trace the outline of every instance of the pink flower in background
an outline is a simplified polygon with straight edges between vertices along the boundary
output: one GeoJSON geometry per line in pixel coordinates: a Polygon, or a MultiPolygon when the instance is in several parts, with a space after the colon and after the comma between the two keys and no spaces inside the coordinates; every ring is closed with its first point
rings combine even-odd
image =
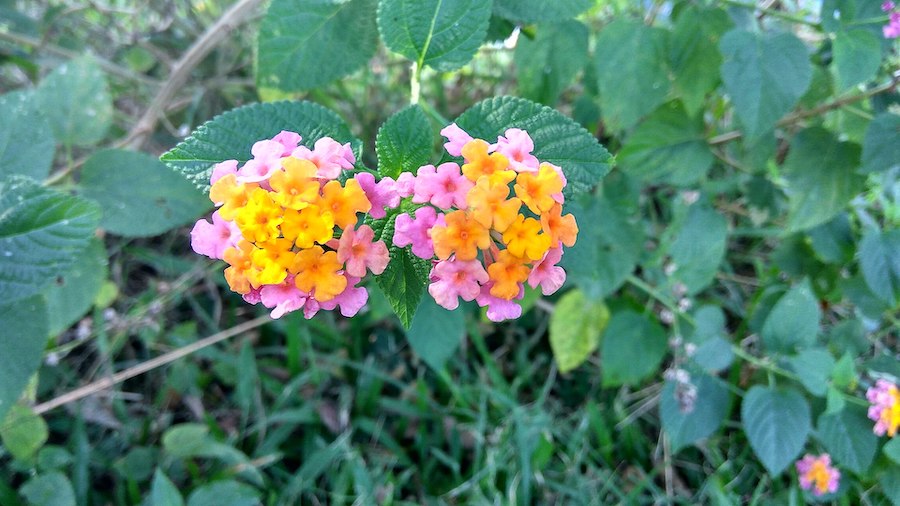
{"type": "Polygon", "coordinates": [[[462,147],[473,139],[470,135],[463,130],[454,123],[452,123],[440,131],[440,134],[449,141],[443,145],[448,153],[453,156],[461,156],[462,147]]]}
{"type": "Polygon", "coordinates": [[[797,461],[795,465],[799,475],[799,482],[802,489],[811,490],[813,495],[820,496],[829,493],[833,493],[837,491],[841,473],[831,465],[831,460],[830,455],[826,453],[817,457],[809,454],[805,455],[801,460],[797,461]]]}
{"type": "Polygon", "coordinates": [[[385,177],[376,183],[374,175],[367,172],[361,172],[354,177],[362,188],[371,204],[371,208],[368,214],[373,218],[378,219],[386,217],[386,208],[395,208],[399,205],[401,197],[397,190],[397,184],[391,177],[385,177]]]}
{"type": "Polygon", "coordinates": [[[466,207],[466,194],[475,185],[462,174],[459,165],[452,162],[447,162],[435,168],[430,165],[422,167],[418,171],[414,188],[413,203],[424,203],[429,202],[439,208],[448,209],[453,206],[462,209],[466,207]]]}
{"type": "Polygon", "coordinates": [[[524,286],[520,286],[520,290],[518,296],[511,300],[504,299],[491,295],[490,291],[494,284],[492,280],[483,285],[479,294],[476,298],[477,304],[481,307],[487,307],[487,315],[488,319],[494,322],[501,322],[508,319],[514,319],[520,317],[522,313],[522,307],[515,301],[524,298],[524,286]]]}
{"type": "Polygon", "coordinates": [[[414,192],[414,188],[416,177],[412,172],[402,172],[398,177],[396,181],[396,189],[400,198],[406,198],[412,196],[414,192]]]}
{"type": "Polygon", "coordinates": [[[431,207],[423,207],[416,210],[414,219],[405,212],[396,218],[393,244],[399,247],[412,246],[412,253],[423,259],[430,259],[434,254],[433,244],[428,231],[435,225],[438,219],[436,210],[431,207]]]}
{"type": "Polygon", "coordinates": [[[536,263],[528,277],[527,283],[533,288],[540,286],[544,295],[549,295],[557,291],[563,284],[566,278],[566,274],[563,268],[556,265],[562,258],[562,248],[553,248],[548,251],[542,260],[536,263]]]}
{"type": "Polygon", "coordinates": [[[387,247],[383,241],[374,241],[374,230],[367,225],[362,225],[357,230],[349,229],[344,230],[339,242],[337,250],[338,261],[346,264],[346,272],[352,276],[359,278],[364,276],[367,268],[377,275],[383,272],[389,261],[389,255],[387,247]]]}
{"type": "Polygon", "coordinates": [[[223,177],[230,174],[237,174],[238,170],[238,164],[237,160],[229,160],[218,163],[214,166],[210,180],[210,186],[223,177]]]}
{"type": "Polygon", "coordinates": [[[486,283],[489,279],[488,274],[478,260],[465,261],[453,260],[447,260],[436,263],[429,276],[432,282],[427,289],[438,304],[449,310],[456,309],[459,305],[459,298],[468,301],[474,300],[481,291],[480,284],[486,283]]]}
{"type": "Polygon", "coordinates": [[[365,288],[356,286],[359,282],[361,278],[345,274],[347,281],[347,286],[343,292],[329,301],[320,303],[321,309],[332,310],[339,307],[342,315],[349,318],[356,315],[364,306],[368,299],[368,293],[365,288]]]}
{"type": "Polygon", "coordinates": [[[274,141],[279,143],[284,147],[281,155],[283,157],[289,156],[298,146],[302,138],[298,133],[283,130],[272,139],[274,141]]]}
{"type": "Polygon", "coordinates": [[[875,384],[867,390],[866,395],[868,401],[872,404],[868,411],[868,417],[876,422],[872,432],[879,436],[888,435],[888,437],[894,437],[900,429],[900,388],[891,382],[883,379],[878,379],[875,384]]]}
{"type": "Polygon", "coordinates": [[[883,12],[888,12],[892,11],[895,7],[895,3],[889,0],[888,1],[884,1],[881,6],[881,8],[883,12]]]}
{"type": "Polygon", "coordinates": [[[497,152],[501,153],[508,158],[511,168],[517,172],[537,172],[539,168],[540,163],[536,157],[531,154],[534,149],[534,145],[532,140],[528,133],[523,130],[515,128],[506,129],[505,136],[498,137],[498,141],[494,146],[497,152]]]}
{"type": "Polygon", "coordinates": [[[252,305],[260,303],[261,299],[260,288],[253,288],[251,287],[250,291],[245,294],[241,294],[244,301],[252,305]]]}
{"type": "Polygon", "coordinates": [[[251,150],[253,158],[244,164],[244,166],[238,170],[237,182],[241,183],[246,183],[267,181],[275,171],[282,169],[281,160],[284,149],[283,145],[277,141],[269,140],[255,142],[251,150]]]}
{"type": "Polygon", "coordinates": [[[891,39],[900,37],[900,12],[891,12],[889,19],[889,23],[883,27],[883,33],[885,38],[891,39]]]}
{"type": "Polygon", "coordinates": [[[198,220],[190,233],[192,249],[197,253],[216,259],[224,259],[224,251],[230,247],[236,247],[241,237],[239,227],[232,221],[225,220],[215,211],[212,215],[212,223],[202,219],[198,220]]]}
{"type": "Polygon", "coordinates": [[[349,143],[342,144],[330,138],[327,137],[317,140],[312,151],[304,146],[300,146],[292,152],[292,156],[310,161],[318,167],[317,176],[323,179],[336,179],[342,170],[348,170],[353,168],[356,160],[349,143]]]}
{"type": "Polygon", "coordinates": [[[271,316],[274,320],[290,312],[295,311],[303,307],[309,296],[309,294],[297,288],[295,284],[293,275],[288,275],[284,282],[278,285],[264,285],[259,291],[260,300],[265,307],[272,309],[271,316]]]}

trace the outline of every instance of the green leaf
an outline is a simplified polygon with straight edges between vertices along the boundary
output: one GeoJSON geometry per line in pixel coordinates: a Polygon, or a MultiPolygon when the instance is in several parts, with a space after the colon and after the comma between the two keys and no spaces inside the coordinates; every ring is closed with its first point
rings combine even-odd
{"type": "Polygon", "coordinates": [[[233,480],[223,480],[203,485],[194,490],[189,496],[187,506],[257,506],[262,505],[259,492],[252,487],[233,480]]]}
{"type": "Polygon", "coordinates": [[[80,193],[100,204],[104,212],[100,222],[101,227],[112,233],[127,237],[142,237],[158,235],[171,229],[191,222],[211,207],[210,201],[192,184],[169,167],[147,154],[122,150],[111,149],[97,152],[86,161],[82,169],[79,185],[80,193]]]}
{"type": "Polygon", "coordinates": [[[640,222],[631,215],[605,198],[582,199],[568,204],[568,210],[574,214],[580,227],[578,239],[573,247],[566,250],[560,265],[566,270],[569,280],[582,289],[589,298],[600,299],[610,294],[620,286],[634,269],[644,246],[644,233],[640,222]]]}
{"type": "Polygon", "coordinates": [[[669,63],[674,77],[672,86],[675,93],[681,100],[690,115],[695,115],[702,108],[706,95],[715,89],[720,80],[719,69],[723,60],[718,47],[720,38],[733,25],[723,9],[701,8],[690,6],[681,11],[676,21],[669,39],[669,63]]]}
{"type": "Polygon", "coordinates": [[[395,179],[403,172],[415,172],[419,167],[429,164],[434,147],[434,135],[430,122],[420,106],[416,105],[411,105],[393,115],[382,125],[377,134],[375,147],[378,160],[378,171],[382,177],[391,177],[395,179]]]}
{"type": "Polygon", "coordinates": [[[44,115],[39,112],[34,92],[13,92],[0,96],[0,178],[11,175],[27,176],[37,180],[44,179],[50,171],[55,151],[55,142],[51,128],[44,115]]]}
{"type": "Polygon", "coordinates": [[[761,35],[737,29],[725,33],[720,42],[720,50],[724,58],[721,71],[723,81],[747,137],[752,141],[771,131],[777,121],[795,106],[810,84],[812,77],[812,70],[804,44],[795,36],[786,32],[778,32],[772,35],[761,35]]]}
{"type": "Polygon", "coordinates": [[[900,464],[900,438],[894,437],[889,440],[883,447],[883,453],[892,461],[896,464],[900,464]]]}
{"type": "Polygon", "coordinates": [[[601,30],[596,41],[594,61],[597,73],[601,110],[605,123],[617,131],[629,128],[666,101],[670,86],[667,72],[667,59],[665,49],[667,32],[663,29],[650,27],[638,21],[621,18],[612,22],[601,30]]]}
{"type": "Polygon", "coordinates": [[[591,7],[593,0],[556,0],[552,1],[540,0],[494,0],[494,12],[505,18],[525,23],[548,22],[558,21],[572,18],[591,7]]]}
{"type": "Polygon", "coordinates": [[[24,484],[19,491],[27,500],[30,506],[75,506],[75,494],[71,483],[67,477],[61,473],[56,471],[36,476],[24,484]]]}
{"type": "Polygon", "coordinates": [[[820,19],[824,29],[831,32],[836,32],[847,28],[863,26],[882,37],[881,26],[888,17],[879,9],[882,2],[876,1],[854,0],[822,0],[820,19]]]}
{"type": "Polygon", "coordinates": [[[900,506],[900,467],[889,467],[879,478],[879,482],[886,497],[895,506],[900,506]]]}
{"type": "Polygon", "coordinates": [[[692,382],[696,388],[696,399],[690,412],[683,412],[676,396],[677,383],[672,381],[666,381],[661,394],[659,407],[662,426],[669,438],[673,453],[677,453],[681,449],[709,436],[720,427],[728,412],[730,397],[727,387],[718,379],[705,374],[701,374],[692,378],[692,382]]]}
{"type": "Polygon", "coordinates": [[[789,200],[788,225],[790,232],[808,229],[828,221],[844,209],[852,198],[863,190],[864,178],[856,174],[854,169],[859,166],[860,149],[858,145],[848,142],[838,142],[831,133],[820,127],[812,127],[801,132],[794,138],[783,168],[785,176],[789,183],[789,200]]]}
{"type": "Polygon", "coordinates": [[[514,55],[519,93],[525,98],[551,106],[555,104],[563,90],[568,86],[588,62],[588,48],[589,30],[584,24],[574,20],[569,20],[557,23],[543,24],[538,27],[536,36],[532,39],[523,36],[519,38],[514,55]]]}
{"type": "Polygon", "coordinates": [[[171,481],[160,469],[156,469],[151,488],[151,501],[150,506],[184,506],[184,501],[179,491],[171,481]]]}
{"type": "Polygon", "coordinates": [[[627,310],[614,313],[604,334],[601,350],[602,378],[603,387],[619,386],[625,384],[634,385],[657,371],[668,349],[665,332],[657,323],[636,312],[627,310]]]}
{"type": "Polygon", "coordinates": [[[48,335],[55,336],[59,334],[86,313],[93,305],[95,299],[107,277],[107,252],[101,240],[93,239],[87,249],[79,257],[78,263],[61,275],[57,276],[56,280],[45,289],[43,293],[46,300],[49,330],[48,335]]]}
{"type": "Polygon", "coordinates": [[[790,353],[814,345],[819,329],[819,324],[821,313],[818,302],[812,291],[808,280],[806,278],[781,297],[766,318],[761,333],[764,344],[771,352],[790,353]]]}
{"type": "Polygon", "coordinates": [[[409,329],[426,289],[431,266],[429,261],[419,258],[412,254],[409,247],[399,248],[393,245],[394,226],[396,217],[402,212],[414,213],[414,207],[402,207],[392,210],[388,210],[387,216],[381,220],[375,220],[369,223],[374,231],[374,241],[382,240],[389,245],[390,261],[384,272],[376,278],[376,282],[388,300],[404,327],[409,329]]]}
{"type": "Polygon", "coordinates": [[[496,97],[479,102],[463,113],[455,122],[473,137],[493,142],[509,128],[519,128],[527,131],[533,140],[535,148],[532,154],[543,162],[549,162],[562,168],[568,180],[564,193],[568,198],[576,193],[587,191],[599,182],[610,170],[610,155],[589,132],[558,111],[524,99],[509,97],[496,97]]]}
{"type": "Polygon", "coordinates": [[[42,111],[46,117],[57,141],[67,145],[85,146],[97,143],[104,138],[111,124],[113,114],[112,101],[105,75],[91,56],[85,56],[61,65],[42,80],[36,91],[36,97],[42,111]]]}
{"type": "Polygon", "coordinates": [[[900,167],[900,115],[885,112],[875,117],[868,126],[863,143],[861,173],[885,172],[900,167]]]}
{"type": "MultiPolygon", "coordinates": [[[[310,1],[288,0],[273,0],[270,5],[261,23],[257,39],[256,80],[258,86],[286,91],[301,91],[318,87],[354,72],[363,67],[374,54],[378,45],[378,36],[375,20],[376,0],[320,0],[310,1]]],[[[284,125],[284,129],[291,130],[291,125],[284,125]]]]}
{"type": "Polygon", "coordinates": [[[603,302],[589,299],[580,290],[572,290],[562,296],[556,304],[550,320],[549,329],[549,338],[552,351],[560,372],[565,373],[577,368],[597,349],[601,336],[610,319],[609,310],[603,302]]]}
{"type": "Polygon", "coordinates": [[[63,447],[52,445],[45,445],[39,452],[37,458],[37,467],[42,471],[61,470],[66,468],[72,464],[74,459],[72,455],[63,447]]]}
{"type": "Polygon", "coordinates": [[[31,460],[48,439],[48,428],[46,422],[29,407],[14,405],[4,418],[0,418],[0,439],[5,447],[14,458],[21,460],[31,460]]]}
{"type": "Polygon", "coordinates": [[[867,229],[859,245],[859,260],[862,273],[867,285],[878,298],[892,306],[900,299],[900,230],[895,229],[882,232],[872,229],[867,229]]]}
{"type": "Polygon", "coordinates": [[[700,117],[690,118],[680,102],[674,101],[663,105],[641,123],[637,127],[626,139],[625,143],[617,158],[622,169],[631,175],[649,182],[665,182],[676,185],[692,185],[703,179],[714,161],[714,157],[705,137],[703,123],[700,117]]]}
{"type": "Polygon", "coordinates": [[[770,474],[777,476],[793,461],[798,457],[804,446],[811,429],[811,421],[810,408],[803,396],[793,390],[778,389],[756,385],[750,388],[745,395],[741,408],[742,424],[753,450],[770,474]]]}
{"type": "Polygon", "coordinates": [[[0,303],[0,328],[4,329],[0,336],[0,373],[0,420],[4,420],[6,414],[20,397],[28,382],[40,365],[42,352],[47,342],[47,309],[44,300],[37,296],[28,298],[0,303]]]}
{"type": "Polygon", "coordinates": [[[200,126],[186,139],[160,157],[161,161],[181,172],[203,189],[208,186],[212,165],[232,158],[242,163],[251,158],[251,147],[257,141],[272,138],[283,130],[295,131],[303,136],[302,144],[311,147],[319,139],[328,136],[342,143],[350,142],[357,146],[361,145],[360,141],[354,138],[344,121],[335,113],[315,103],[303,101],[284,101],[271,103],[254,104],[234,109],[216,117],[200,126]]]}
{"type": "Polygon", "coordinates": [[[833,414],[824,414],[819,417],[817,425],[817,437],[830,454],[837,464],[858,474],[864,474],[871,464],[875,456],[878,444],[878,439],[872,431],[872,422],[867,418],[864,408],[853,406],[849,406],[839,413],[833,414]]]}
{"type": "Polygon", "coordinates": [[[89,245],[100,216],[98,207],[92,202],[43,187],[32,181],[22,178],[12,178],[0,183],[0,300],[12,300],[39,293],[78,261],[79,256],[89,245]]]}
{"type": "Polygon", "coordinates": [[[811,241],[811,245],[817,256],[827,263],[841,264],[851,259],[855,248],[853,237],[847,213],[841,213],[829,221],[810,230],[809,234],[811,241]]]}
{"type": "Polygon", "coordinates": [[[837,78],[837,91],[844,91],[859,83],[864,83],[875,77],[881,62],[881,42],[877,36],[870,31],[862,29],[837,32],[833,43],[834,65],[837,78]]]}
{"type": "Polygon", "coordinates": [[[697,293],[709,285],[713,280],[725,255],[727,236],[727,224],[725,218],[705,203],[697,202],[690,207],[686,218],[668,249],[675,271],[669,283],[681,281],[689,294],[697,293]]]}
{"type": "Polygon", "coordinates": [[[707,371],[721,371],[730,365],[734,357],[730,342],[726,339],[725,316],[721,308],[717,306],[707,305],[699,308],[693,313],[694,325],[685,338],[686,343],[694,344],[695,348],[690,357],[692,362],[707,371]]]}
{"type": "Polygon", "coordinates": [[[802,351],[796,355],[788,358],[787,361],[791,368],[797,375],[801,384],[813,395],[819,397],[825,396],[828,385],[828,379],[835,365],[835,360],[827,350],[819,348],[810,348],[802,351]]]}
{"type": "Polygon", "coordinates": [[[406,333],[407,339],[414,351],[431,367],[436,370],[441,370],[448,359],[453,356],[465,334],[465,315],[462,309],[450,311],[440,306],[430,297],[425,297],[416,311],[409,329],[406,333]]]}
{"type": "Polygon", "coordinates": [[[378,6],[378,27],[383,41],[388,48],[412,61],[443,71],[453,70],[468,64],[485,39],[491,14],[492,1],[488,0],[380,0],[378,6]]]}

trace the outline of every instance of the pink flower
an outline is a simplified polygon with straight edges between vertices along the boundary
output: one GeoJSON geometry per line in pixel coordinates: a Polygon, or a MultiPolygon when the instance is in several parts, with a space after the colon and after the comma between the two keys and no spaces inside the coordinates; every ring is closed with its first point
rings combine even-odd
{"type": "MultiPolygon", "coordinates": [[[[567,179],[561,167],[555,165],[548,162],[543,163],[547,165],[556,171],[560,177],[562,181],[563,188],[567,187],[567,179]]],[[[561,204],[565,203],[564,202],[564,197],[561,191],[550,196],[557,202],[561,204]]]]}
{"type": "Polygon", "coordinates": [[[881,6],[881,10],[884,12],[888,12],[892,11],[895,7],[895,3],[889,0],[888,0],[883,2],[881,6]]]}
{"type": "Polygon", "coordinates": [[[390,208],[395,208],[399,205],[401,197],[397,191],[397,184],[391,177],[385,177],[376,183],[374,175],[367,172],[361,172],[354,177],[362,188],[371,204],[369,215],[373,218],[378,219],[386,217],[385,209],[390,208]]]}
{"type": "Polygon", "coordinates": [[[810,454],[805,455],[801,460],[797,461],[795,465],[799,475],[799,481],[801,488],[807,490],[811,489],[814,496],[819,496],[829,493],[833,493],[837,491],[841,474],[838,470],[831,466],[831,462],[830,455],[826,453],[817,457],[810,454]]]}
{"type": "Polygon", "coordinates": [[[540,164],[539,160],[531,154],[534,149],[533,141],[527,132],[523,130],[515,128],[506,129],[505,136],[498,137],[498,142],[493,146],[496,151],[506,156],[510,163],[510,167],[517,172],[537,172],[539,168],[540,164]]]}
{"type": "Polygon", "coordinates": [[[883,33],[885,38],[891,39],[900,37],[900,12],[892,12],[889,19],[889,23],[883,27],[883,33]]]}
{"type": "Polygon", "coordinates": [[[430,202],[441,209],[448,209],[454,206],[460,209],[466,209],[466,194],[475,185],[462,175],[459,165],[451,161],[440,165],[437,169],[430,165],[422,167],[418,171],[415,184],[415,191],[413,195],[413,203],[420,203],[430,202]]]}
{"type": "Polygon", "coordinates": [[[541,287],[543,295],[550,295],[556,292],[563,284],[566,278],[566,273],[564,269],[556,265],[560,261],[562,254],[562,248],[553,248],[548,251],[544,257],[539,262],[535,263],[527,281],[529,285],[533,288],[541,287]]]}
{"type": "Polygon", "coordinates": [[[406,198],[412,196],[414,192],[414,187],[416,179],[415,175],[410,172],[402,172],[398,177],[396,183],[396,190],[401,198],[406,198]]]}
{"type": "Polygon", "coordinates": [[[290,155],[293,150],[297,148],[302,138],[298,133],[283,130],[271,140],[277,142],[283,146],[282,157],[286,157],[290,155]]]}
{"type": "Polygon", "coordinates": [[[261,300],[260,288],[253,288],[251,287],[249,292],[242,295],[244,301],[252,305],[258,304],[261,300]]]}
{"type": "Polygon", "coordinates": [[[321,309],[330,310],[340,307],[341,314],[345,317],[352,317],[356,315],[366,303],[368,299],[368,293],[365,288],[355,286],[359,283],[360,278],[345,274],[347,281],[347,286],[343,292],[332,299],[330,301],[319,303],[321,309]]]}
{"type": "Polygon", "coordinates": [[[456,309],[459,305],[458,297],[462,297],[465,301],[473,301],[481,291],[480,284],[488,281],[489,277],[479,260],[461,261],[453,259],[439,262],[433,267],[429,276],[432,282],[427,289],[438,304],[449,310],[456,309]]]}
{"type": "Polygon", "coordinates": [[[237,174],[238,170],[238,164],[237,160],[228,160],[216,164],[213,168],[210,180],[210,184],[213,184],[223,177],[230,174],[237,174]]]}
{"type": "Polygon", "coordinates": [[[473,139],[470,135],[463,130],[454,123],[452,123],[440,131],[440,134],[449,141],[443,145],[448,153],[453,156],[461,156],[462,147],[467,143],[473,139]]]}
{"type": "Polygon", "coordinates": [[[293,275],[288,275],[283,283],[276,285],[263,285],[259,291],[260,299],[265,307],[272,309],[270,316],[274,319],[278,319],[285,314],[299,309],[303,307],[310,295],[297,288],[295,284],[293,275]]]}
{"type": "Polygon", "coordinates": [[[481,307],[487,307],[487,315],[488,319],[494,322],[501,322],[505,320],[519,318],[522,313],[522,307],[515,301],[524,297],[524,286],[520,285],[520,292],[514,300],[506,300],[491,295],[490,290],[494,283],[492,280],[483,285],[479,294],[476,299],[477,304],[481,307]]]}
{"type": "Polygon", "coordinates": [[[306,319],[312,319],[318,312],[322,308],[321,304],[317,300],[310,296],[303,307],[304,317],[306,319]]]}
{"type": "Polygon", "coordinates": [[[872,404],[868,411],[868,417],[876,422],[872,432],[879,436],[888,435],[888,437],[892,437],[900,431],[900,389],[891,382],[883,379],[876,380],[875,385],[869,388],[866,393],[867,400],[872,404]]]}
{"type": "Polygon", "coordinates": [[[423,259],[431,259],[434,255],[433,244],[429,233],[431,228],[436,224],[438,217],[434,208],[426,206],[415,211],[415,220],[406,213],[400,214],[396,219],[393,240],[393,244],[399,247],[412,246],[412,253],[423,259]]]}
{"type": "Polygon", "coordinates": [[[222,219],[217,210],[212,215],[212,224],[203,219],[198,220],[190,233],[192,249],[197,253],[216,259],[223,259],[225,250],[231,247],[236,247],[241,237],[240,230],[234,222],[222,219]]]}
{"type": "Polygon", "coordinates": [[[238,172],[237,182],[242,183],[267,181],[275,171],[282,169],[281,160],[284,148],[281,143],[271,140],[263,140],[255,143],[251,150],[254,158],[248,161],[238,172]]]}
{"type": "Polygon", "coordinates": [[[367,267],[374,274],[381,274],[385,269],[389,261],[389,255],[387,247],[383,241],[374,241],[374,230],[366,224],[355,230],[350,228],[344,230],[340,238],[337,250],[338,261],[346,264],[346,273],[359,278],[365,276],[367,267]]]}
{"type": "Polygon", "coordinates": [[[347,170],[352,169],[356,161],[355,156],[349,143],[342,144],[329,137],[324,137],[315,142],[314,150],[310,150],[304,146],[300,146],[292,152],[292,156],[310,161],[318,167],[317,176],[323,179],[336,179],[342,170],[347,170]]]}

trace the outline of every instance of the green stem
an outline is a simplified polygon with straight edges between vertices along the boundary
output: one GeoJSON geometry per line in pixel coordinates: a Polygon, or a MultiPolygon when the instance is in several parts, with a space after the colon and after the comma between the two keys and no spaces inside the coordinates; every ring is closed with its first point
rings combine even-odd
{"type": "Polygon", "coordinates": [[[414,105],[419,103],[421,89],[421,66],[419,62],[413,62],[411,70],[410,91],[411,94],[410,103],[414,105]]]}
{"type": "Polygon", "coordinates": [[[817,27],[821,26],[818,22],[810,21],[800,16],[782,11],[773,9],[759,7],[758,5],[744,3],[736,0],[722,0],[722,3],[731,6],[755,10],[766,15],[788,21],[813,27],[817,27]]]}

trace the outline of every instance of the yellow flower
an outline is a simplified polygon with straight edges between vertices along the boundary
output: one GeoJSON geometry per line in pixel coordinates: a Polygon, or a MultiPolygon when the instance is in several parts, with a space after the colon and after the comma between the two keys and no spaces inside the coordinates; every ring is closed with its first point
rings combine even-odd
{"type": "Polygon", "coordinates": [[[507,300],[511,300],[519,294],[520,290],[520,284],[524,282],[528,277],[530,270],[528,266],[524,264],[522,259],[512,255],[507,249],[499,252],[495,262],[488,266],[488,271],[489,277],[494,283],[490,290],[490,294],[496,297],[507,300]]]}
{"type": "Polygon", "coordinates": [[[466,178],[473,182],[477,182],[482,176],[488,177],[492,185],[497,184],[507,184],[516,177],[515,171],[508,169],[509,161],[505,156],[499,153],[488,153],[489,145],[485,140],[475,139],[463,145],[461,152],[466,162],[462,167],[462,171],[466,178]]]}
{"type": "Polygon", "coordinates": [[[357,222],[357,212],[369,212],[371,204],[358,182],[354,179],[348,179],[343,188],[337,180],[329,181],[322,189],[322,195],[318,203],[322,209],[331,213],[335,224],[342,229],[354,226],[357,222]]]}
{"type": "Polygon", "coordinates": [[[291,157],[282,158],[283,171],[275,171],[269,180],[274,192],[273,197],[275,201],[286,208],[299,210],[316,201],[319,195],[320,183],[315,177],[317,168],[312,162],[291,157]]]}
{"type": "Polygon", "coordinates": [[[255,183],[249,184],[237,183],[235,174],[228,174],[217,181],[211,186],[209,196],[214,203],[221,206],[218,211],[220,216],[226,220],[233,220],[237,211],[247,203],[249,192],[259,186],[255,183]]]}
{"type": "Polygon", "coordinates": [[[236,212],[235,220],[244,238],[253,242],[264,242],[277,237],[279,233],[278,227],[281,223],[283,208],[272,200],[270,192],[258,187],[252,190],[246,203],[236,212]]]}
{"type": "Polygon", "coordinates": [[[478,223],[487,228],[492,228],[502,233],[514,222],[521,205],[521,200],[517,198],[507,199],[509,192],[508,184],[492,184],[489,178],[482,177],[468,193],[466,199],[473,217],[478,223]]]}
{"type": "Polygon", "coordinates": [[[525,218],[521,213],[503,234],[503,240],[506,245],[508,251],[513,255],[520,258],[527,258],[533,261],[540,260],[551,246],[550,235],[540,233],[542,224],[533,218],[525,218]]]}
{"type": "Polygon", "coordinates": [[[561,192],[563,187],[563,181],[554,168],[547,164],[541,164],[539,171],[535,174],[525,172],[519,173],[514,186],[516,194],[531,211],[539,215],[543,212],[548,211],[556,202],[552,196],[561,192]]]}
{"type": "Polygon", "coordinates": [[[334,221],[333,216],[330,212],[326,212],[317,206],[311,205],[299,211],[292,209],[285,209],[281,232],[285,238],[294,242],[300,248],[311,248],[315,243],[324,244],[333,238],[334,221]]]}

